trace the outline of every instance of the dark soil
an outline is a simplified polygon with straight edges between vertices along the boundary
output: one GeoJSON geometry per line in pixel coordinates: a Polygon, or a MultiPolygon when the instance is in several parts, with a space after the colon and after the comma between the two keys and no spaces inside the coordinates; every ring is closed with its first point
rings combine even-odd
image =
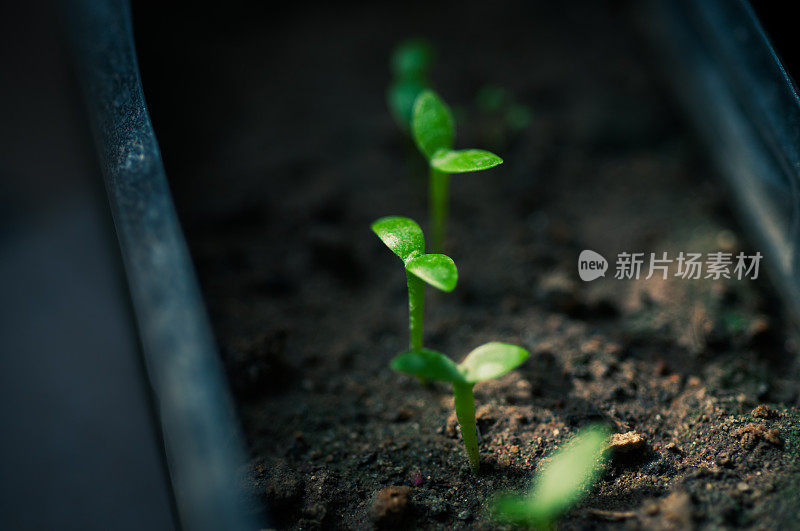
{"type": "Polygon", "coordinates": [[[525,489],[542,458],[588,423],[604,421],[617,433],[637,432],[645,443],[616,457],[590,497],[563,518],[565,528],[793,528],[800,514],[800,427],[796,348],[765,280],[614,280],[613,263],[618,252],[755,251],[742,238],[719,180],[661,88],[655,67],[624,6],[594,4],[547,7],[518,3],[454,7],[322,6],[273,18],[248,6],[208,16],[191,12],[179,27],[144,10],[137,14],[144,78],[162,148],[252,454],[248,482],[279,528],[367,528],[374,525],[451,529],[492,527],[484,502],[498,489],[525,489]],[[433,83],[459,114],[458,146],[494,148],[507,162],[497,169],[453,178],[450,241],[447,250],[459,267],[459,285],[451,295],[428,291],[425,345],[458,358],[491,339],[517,343],[530,350],[531,360],[505,378],[476,386],[483,469],[477,477],[471,473],[454,423],[450,390],[445,385],[424,385],[389,370],[388,361],[407,344],[407,303],[402,265],[369,230],[371,220],[396,213],[426,221],[426,191],[418,160],[383,105],[391,45],[413,33],[431,36],[438,53],[433,83]],[[487,135],[499,125],[476,108],[473,97],[487,83],[501,85],[532,110],[532,125],[519,134],[487,135]],[[577,255],[590,248],[610,258],[611,274],[588,284],[577,279],[577,255]],[[445,13],[453,23],[436,29],[445,13]]]}

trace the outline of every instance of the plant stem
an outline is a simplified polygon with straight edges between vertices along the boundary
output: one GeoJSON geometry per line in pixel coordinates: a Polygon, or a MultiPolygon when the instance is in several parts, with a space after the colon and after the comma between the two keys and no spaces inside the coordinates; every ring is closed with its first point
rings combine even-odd
{"type": "Polygon", "coordinates": [[[409,319],[410,347],[412,351],[420,351],[423,347],[423,330],[424,308],[424,293],[425,287],[424,283],[421,279],[410,272],[406,270],[409,301],[409,319]]]}
{"type": "Polygon", "coordinates": [[[453,383],[454,395],[454,399],[456,414],[461,430],[461,434],[465,445],[472,470],[477,473],[479,469],[479,457],[473,388],[474,384],[462,383],[453,383]]]}
{"type": "Polygon", "coordinates": [[[448,213],[448,206],[449,184],[450,174],[439,171],[431,166],[430,170],[429,195],[429,213],[432,231],[432,244],[433,252],[442,252],[444,248],[445,232],[448,213]]]}

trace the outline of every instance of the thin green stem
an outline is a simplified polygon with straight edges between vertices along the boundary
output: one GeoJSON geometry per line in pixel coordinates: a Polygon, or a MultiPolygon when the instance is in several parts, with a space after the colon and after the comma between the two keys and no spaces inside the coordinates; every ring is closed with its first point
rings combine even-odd
{"type": "Polygon", "coordinates": [[[430,168],[429,191],[429,214],[432,231],[432,244],[433,252],[443,252],[444,246],[449,198],[449,184],[450,176],[449,174],[438,170],[431,166],[430,168]]]}
{"type": "Polygon", "coordinates": [[[470,464],[473,472],[477,473],[479,469],[479,454],[477,438],[477,431],[473,390],[474,384],[468,383],[453,383],[454,395],[454,399],[456,414],[461,429],[461,433],[467,452],[470,464]]]}
{"type": "Polygon", "coordinates": [[[410,348],[414,351],[420,351],[423,347],[423,331],[425,287],[424,283],[420,278],[406,270],[409,301],[409,318],[410,348]]]}

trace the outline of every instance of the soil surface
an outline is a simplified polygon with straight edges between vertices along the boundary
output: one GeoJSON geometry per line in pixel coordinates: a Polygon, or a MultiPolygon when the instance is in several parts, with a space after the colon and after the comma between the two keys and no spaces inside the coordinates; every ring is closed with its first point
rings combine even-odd
{"type": "Polygon", "coordinates": [[[280,529],[399,527],[438,529],[495,527],[484,510],[487,499],[499,489],[525,490],[544,457],[586,425],[600,420],[637,441],[618,453],[590,495],[562,519],[563,528],[796,528],[800,502],[797,344],[786,328],[762,271],[759,280],[689,280],[675,277],[628,280],[614,279],[615,258],[619,252],[753,252],[734,220],[724,188],[662,89],[654,64],[623,5],[536,6],[525,3],[491,6],[392,8],[379,4],[288,12],[278,20],[249,6],[209,16],[190,12],[178,30],[170,18],[137,12],[144,81],[166,162],[252,454],[247,483],[259,499],[269,505],[273,525],[280,529]],[[520,344],[532,352],[529,361],[505,378],[476,385],[482,470],[471,474],[454,419],[451,393],[446,385],[425,385],[389,370],[388,361],[407,346],[407,298],[402,264],[368,229],[373,219],[395,213],[426,221],[426,185],[421,163],[384,106],[389,54],[394,43],[415,33],[430,36],[438,55],[432,83],[455,108],[459,127],[457,146],[495,149],[507,162],[494,170],[452,178],[449,253],[459,267],[459,284],[451,295],[427,290],[425,344],[458,360],[475,347],[492,339],[520,344]],[[532,113],[529,127],[514,133],[475,103],[476,95],[487,83],[502,86],[532,113]],[[606,277],[586,284],[577,277],[577,256],[583,248],[598,251],[612,262],[606,277]]]}

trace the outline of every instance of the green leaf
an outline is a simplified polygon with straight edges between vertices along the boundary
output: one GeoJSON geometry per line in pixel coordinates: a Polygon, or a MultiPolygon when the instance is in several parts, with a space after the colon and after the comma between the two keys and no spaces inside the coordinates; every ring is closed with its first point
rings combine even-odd
{"type": "Polygon", "coordinates": [[[444,102],[432,90],[425,90],[419,94],[415,102],[412,119],[412,130],[415,141],[420,149],[429,160],[435,152],[441,149],[451,150],[454,141],[455,129],[452,113],[444,102]]]}
{"type": "Polygon", "coordinates": [[[561,514],[580,501],[599,477],[604,467],[608,433],[604,427],[595,425],[584,429],[569,443],[555,451],[549,461],[535,476],[533,489],[526,495],[520,496],[499,495],[492,503],[493,512],[498,519],[517,524],[545,527],[553,523],[561,514]]]}
{"type": "Polygon", "coordinates": [[[388,104],[394,118],[401,127],[408,130],[410,127],[415,101],[420,92],[427,88],[428,85],[417,79],[394,81],[388,89],[387,98],[388,104]]]}
{"type": "Polygon", "coordinates": [[[371,226],[374,233],[396,254],[405,262],[424,253],[425,246],[424,237],[422,230],[416,222],[408,218],[400,216],[388,216],[376,220],[371,226]]]}
{"type": "Polygon", "coordinates": [[[530,500],[523,496],[511,494],[498,494],[490,501],[490,510],[495,519],[501,522],[512,524],[523,527],[542,528],[546,528],[550,521],[538,520],[532,513],[530,500]]]}
{"type": "Polygon", "coordinates": [[[435,153],[430,160],[430,164],[438,170],[448,173],[462,173],[483,170],[494,167],[503,163],[503,159],[496,155],[488,151],[476,149],[467,149],[465,150],[441,150],[435,153]]]}
{"type": "Polygon", "coordinates": [[[531,497],[534,501],[532,505],[539,513],[553,515],[561,513],[579,500],[599,476],[602,471],[608,431],[602,426],[591,426],[584,429],[569,443],[555,451],[551,461],[541,472],[537,472],[531,497]]]}
{"type": "Polygon", "coordinates": [[[472,383],[496,378],[509,372],[524,362],[529,356],[529,352],[519,346],[497,342],[490,342],[475,349],[469,353],[459,366],[464,374],[467,381],[472,383]]]}
{"type": "Polygon", "coordinates": [[[439,254],[426,254],[424,255],[415,257],[406,263],[406,269],[416,276],[432,286],[443,291],[448,292],[452,291],[456,286],[458,275],[456,266],[452,259],[445,255],[439,254]]]}
{"type": "Polygon", "coordinates": [[[417,351],[407,351],[396,356],[392,361],[390,365],[394,370],[431,380],[435,380],[456,383],[465,383],[463,376],[457,365],[444,354],[428,349],[424,349],[417,351]]]}
{"type": "Polygon", "coordinates": [[[402,42],[396,47],[392,57],[392,69],[396,77],[403,79],[415,78],[420,79],[426,77],[433,63],[434,58],[434,54],[432,46],[426,39],[418,38],[412,38],[402,42]]]}

